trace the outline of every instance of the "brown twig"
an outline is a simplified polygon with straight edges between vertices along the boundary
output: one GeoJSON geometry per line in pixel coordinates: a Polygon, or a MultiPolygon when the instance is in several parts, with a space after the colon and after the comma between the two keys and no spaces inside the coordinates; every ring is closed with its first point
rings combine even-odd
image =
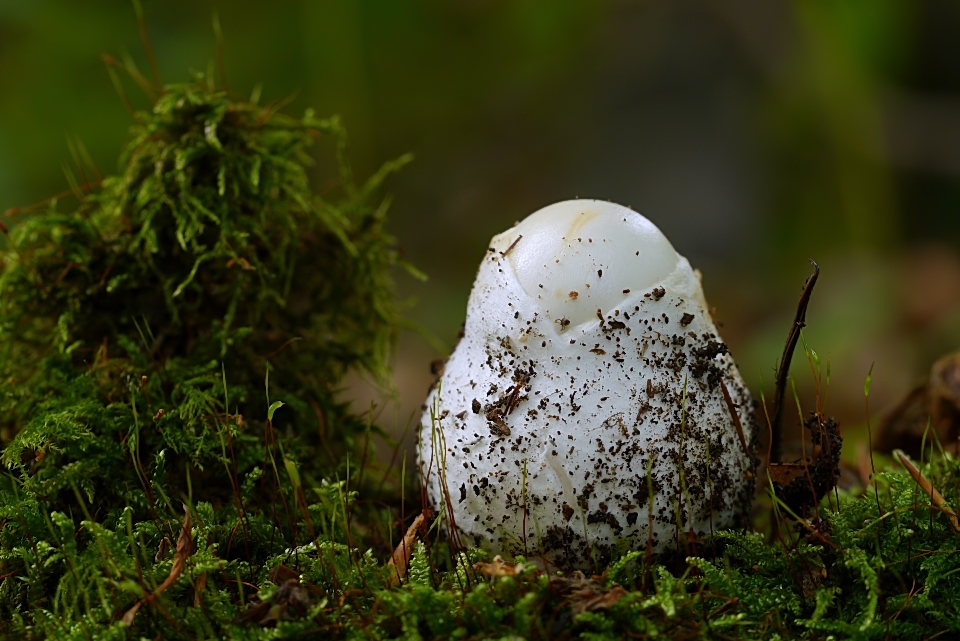
{"type": "Polygon", "coordinates": [[[743,452],[750,457],[750,452],[747,445],[744,434],[741,421],[735,407],[730,394],[723,380],[720,381],[721,388],[728,411],[734,423],[743,452]]]}
{"type": "Polygon", "coordinates": [[[783,403],[792,356],[800,336],[801,331],[805,326],[805,316],[812,293],[820,272],[819,265],[811,259],[815,271],[806,281],[799,301],[797,311],[786,342],[777,373],[775,393],[775,402],[773,415],[769,426],[771,437],[768,455],[768,462],[778,461],[781,456],[782,431],[781,427],[783,403]]]}
{"type": "Polygon", "coordinates": [[[943,497],[932,484],[906,456],[902,451],[898,449],[893,452],[910,474],[921,489],[928,495],[935,506],[942,512],[948,516],[951,526],[955,533],[960,534],[960,523],[956,514],[943,497]]]}
{"type": "Polygon", "coordinates": [[[501,252],[501,257],[506,257],[510,253],[523,237],[522,235],[518,235],[518,236],[505,251],[501,252]]]}

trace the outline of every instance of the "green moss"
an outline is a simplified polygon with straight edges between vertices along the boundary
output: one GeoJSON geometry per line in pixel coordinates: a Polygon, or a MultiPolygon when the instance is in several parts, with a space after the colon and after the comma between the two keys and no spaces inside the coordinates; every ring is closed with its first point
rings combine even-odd
{"type": "Polygon", "coordinates": [[[12,227],[0,279],[0,380],[5,382],[0,418],[5,433],[16,435],[3,453],[3,462],[25,472],[24,456],[51,455],[29,479],[34,484],[56,483],[64,463],[80,462],[87,487],[104,479],[106,489],[117,488],[115,472],[133,452],[151,455],[164,447],[201,468],[222,456],[222,439],[243,438],[235,413],[262,419],[266,415],[265,374],[274,370],[271,392],[289,406],[277,416],[277,427],[296,424],[302,435],[325,433],[331,453],[338,452],[367,427],[349,416],[332,394],[348,369],[359,366],[383,382],[399,316],[389,271],[398,260],[393,240],[383,227],[386,204],[372,199],[382,179],[408,159],[392,162],[362,186],[354,185],[345,157],[346,136],[336,119],[292,118],[213,89],[199,78],[196,83],[168,86],[150,111],[137,114],[117,173],[89,187],[77,208],[63,213],[52,206],[12,227]],[[309,187],[310,147],[321,135],[332,138],[341,167],[334,199],[318,197],[309,187]],[[109,447],[123,439],[128,448],[109,447]]]}
{"type": "MultiPolygon", "coordinates": [[[[161,541],[176,541],[180,498],[215,506],[206,519],[195,513],[213,549],[222,542],[215,565],[243,548],[245,567],[230,569],[232,578],[253,581],[269,556],[313,536],[302,515],[315,508],[316,492],[291,482],[300,459],[310,480],[346,478],[352,454],[354,467],[363,463],[359,444],[378,430],[337,399],[336,390],[349,369],[361,369],[380,382],[388,381],[388,358],[401,317],[390,274],[400,261],[393,238],[383,229],[387,202],[374,195],[383,179],[409,159],[394,160],[363,184],[355,184],[346,157],[346,136],[337,119],[293,118],[216,89],[201,76],[191,83],[167,86],[149,111],[136,113],[117,174],[76,185],[79,206],[66,210],[55,202],[11,226],[0,274],[0,432],[7,439],[1,460],[10,472],[0,483],[1,619],[20,616],[41,624],[40,608],[93,626],[110,620],[124,603],[158,579],[146,570],[163,573],[163,563],[150,561],[161,541]],[[322,197],[310,186],[311,145],[328,138],[340,169],[322,197]],[[278,450],[277,433],[285,434],[286,459],[278,450]],[[270,396],[284,400],[282,409],[268,408],[270,396]],[[79,598],[94,585],[99,596],[79,598]]],[[[333,540],[346,529],[321,508],[315,532],[333,540]]]]}
{"type": "MultiPolygon", "coordinates": [[[[383,178],[407,160],[392,162],[362,185],[355,184],[346,160],[346,137],[336,119],[294,118],[220,91],[200,76],[191,84],[167,86],[149,112],[137,113],[117,174],[75,183],[79,204],[70,210],[55,203],[12,226],[0,274],[0,427],[5,439],[0,480],[0,636],[25,639],[196,638],[616,638],[659,635],[668,638],[923,638],[960,629],[960,558],[957,535],[908,474],[893,470],[879,475],[876,493],[839,495],[816,528],[785,523],[773,542],[757,533],[722,532],[670,565],[649,565],[642,552],[629,552],[597,577],[543,574],[530,565],[494,579],[472,566],[487,555],[470,549],[454,557],[433,526],[426,546],[418,542],[402,585],[391,586],[392,568],[384,565],[420,496],[400,490],[418,483],[365,461],[366,440],[379,429],[338,400],[335,390],[352,367],[386,381],[389,352],[400,318],[390,273],[401,261],[384,224],[386,204],[374,195],[383,178]],[[329,140],[341,169],[322,198],[311,185],[311,147],[318,138],[329,140]]],[[[943,456],[923,471],[953,506],[959,501],[960,462],[943,456]]]]}

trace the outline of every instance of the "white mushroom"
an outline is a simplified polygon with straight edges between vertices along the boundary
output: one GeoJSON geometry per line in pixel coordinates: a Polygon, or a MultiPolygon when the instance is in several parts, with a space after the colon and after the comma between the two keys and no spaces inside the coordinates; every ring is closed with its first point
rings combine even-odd
{"type": "Polygon", "coordinates": [[[547,206],[492,240],[470,295],[463,335],[426,403],[420,431],[420,468],[431,501],[457,529],[462,540],[505,554],[522,554],[564,569],[586,569],[629,549],[682,550],[690,533],[700,536],[741,522],[753,502],[756,436],[752,399],[711,319],[697,274],[651,221],[627,208],[597,200],[574,200],[547,206]]]}

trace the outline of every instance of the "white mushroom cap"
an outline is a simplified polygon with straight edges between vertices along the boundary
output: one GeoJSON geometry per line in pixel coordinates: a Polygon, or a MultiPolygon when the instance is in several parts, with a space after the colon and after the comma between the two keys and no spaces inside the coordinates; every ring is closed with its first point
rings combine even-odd
{"type": "Polygon", "coordinates": [[[622,206],[596,200],[575,200],[548,206],[492,240],[469,299],[463,338],[448,361],[442,378],[427,400],[421,429],[420,464],[431,501],[451,518],[464,539],[503,554],[523,554],[566,569],[589,568],[592,559],[603,560],[628,549],[644,549],[650,540],[656,553],[678,545],[690,532],[699,535],[737,523],[749,510],[754,486],[756,428],[749,394],[710,317],[697,274],[650,220],[622,206]]]}
{"type": "Polygon", "coordinates": [[[576,200],[557,203],[539,210],[511,229],[495,237],[490,246],[501,247],[517,243],[506,257],[520,286],[529,297],[543,301],[542,305],[550,310],[554,321],[565,316],[573,326],[596,318],[597,309],[610,310],[625,298],[624,289],[636,291],[656,284],[674,270],[679,257],[669,242],[656,226],[643,216],[621,206],[597,201],[576,200]]]}

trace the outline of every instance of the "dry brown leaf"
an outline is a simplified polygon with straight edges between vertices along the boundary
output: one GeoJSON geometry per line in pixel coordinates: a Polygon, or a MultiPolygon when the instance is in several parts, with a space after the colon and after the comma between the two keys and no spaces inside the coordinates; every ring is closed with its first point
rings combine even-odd
{"type": "Polygon", "coordinates": [[[931,482],[923,476],[917,467],[913,465],[903,452],[895,449],[894,453],[917,483],[928,495],[935,506],[948,515],[952,528],[956,533],[960,533],[960,523],[956,514],[943,497],[933,486],[931,482]]]}
{"type": "Polygon", "coordinates": [[[158,563],[162,561],[166,556],[168,552],[170,545],[170,541],[168,537],[164,536],[161,540],[156,554],[154,560],[158,563]]]}
{"type": "Polygon", "coordinates": [[[556,596],[565,598],[569,602],[572,614],[576,616],[584,612],[591,612],[607,609],[619,602],[628,592],[622,587],[618,585],[608,588],[604,586],[604,576],[592,576],[588,579],[582,572],[576,571],[566,576],[551,578],[550,583],[551,590],[556,596]]]}
{"type": "Polygon", "coordinates": [[[508,576],[517,576],[523,569],[523,564],[510,564],[504,562],[500,555],[494,557],[491,563],[477,562],[473,567],[476,571],[490,578],[496,578],[508,576]]]}
{"type": "MultiPolygon", "coordinates": [[[[899,448],[912,456],[919,456],[921,444],[929,427],[945,447],[956,443],[960,434],[960,351],[941,357],[932,367],[928,380],[910,391],[900,403],[882,417],[875,433],[874,447],[878,450],[888,452],[899,448]]],[[[928,443],[932,437],[927,435],[928,443]]]]}
{"type": "Polygon", "coordinates": [[[603,589],[587,588],[571,595],[571,613],[576,616],[584,612],[593,612],[610,608],[627,595],[627,591],[622,587],[618,585],[608,590],[603,589]]]}
{"type": "Polygon", "coordinates": [[[277,622],[295,620],[304,617],[313,605],[310,594],[323,598],[326,592],[315,586],[300,582],[298,572],[282,563],[269,572],[268,579],[278,586],[270,599],[262,602],[255,596],[246,609],[235,618],[234,622],[256,623],[261,626],[274,626],[277,622]]]}
{"type": "Polygon", "coordinates": [[[185,517],[178,539],[172,567],[166,579],[151,593],[140,599],[126,611],[121,620],[127,627],[132,624],[137,613],[142,606],[155,600],[168,588],[176,582],[185,569],[187,559],[194,551],[193,541],[191,531],[191,516],[184,505],[185,517]]]}
{"type": "Polygon", "coordinates": [[[269,572],[268,577],[270,581],[277,585],[280,585],[292,579],[295,580],[299,580],[299,573],[283,564],[279,564],[269,572]]]}
{"type": "Polygon", "coordinates": [[[418,532],[424,530],[428,520],[433,512],[427,508],[420,513],[409,527],[403,538],[396,548],[387,565],[395,567],[395,572],[392,572],[390,580],[392,585],[399,585],[407,575],[409,561],[412,555],[418,532]]]}
{"type": "Polygon", "coordinates": [[[817,591],[827,577],[827,571],[819,554],[815,553],[813,556],[801,561],[795,567],[794,579],[798,582],[801,593],[804,599],[811,602],[815,599],[817,591]]]}
{"type": "Polygon", "coordinates": [[[297,578],[289,578],[279,584],[271,599],[267,601],[252,601],[248,608],[234,619],[234,623],[255,623],[263,627],[274,626],[280,621],[290,621],[303,618],[309,611],[313,604],[309,595],[310,587],[300,583],[297,578]]]}

